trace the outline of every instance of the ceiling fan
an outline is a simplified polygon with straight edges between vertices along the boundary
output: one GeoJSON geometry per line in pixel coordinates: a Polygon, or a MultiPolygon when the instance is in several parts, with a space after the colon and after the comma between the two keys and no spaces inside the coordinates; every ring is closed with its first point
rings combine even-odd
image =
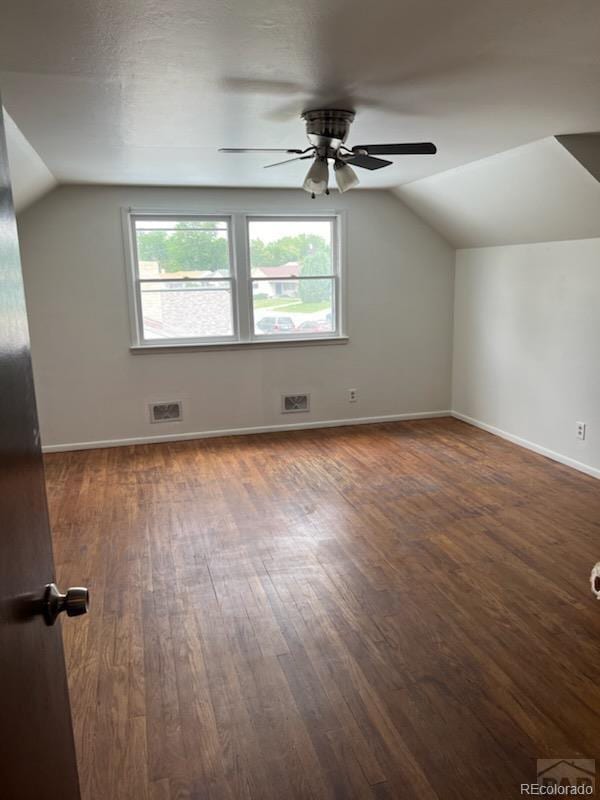
{"type": "Polygon", "coordinates": [[[359,179],[351,166],[375,170],[391,165],[391,161],[376,157],[382,155],[405,155],[436,154],[437,147],[431,142],[359,145],[348,148],[345,143],[356,114],[351,111],[332,109],[305,111],[302,116],[306,123],[306,131],[310,146],[304,149],[248,148],[221,148],[218,152],[231,153],[242,153],[265,152],[294,154],[295,157],[267,165],[266,169],[295,161],[313,159],[302,188],[313,196],[329,193],[329,162],[332,162],[337,185],[340,192],[344,192],[359,184],[359,179]]]}

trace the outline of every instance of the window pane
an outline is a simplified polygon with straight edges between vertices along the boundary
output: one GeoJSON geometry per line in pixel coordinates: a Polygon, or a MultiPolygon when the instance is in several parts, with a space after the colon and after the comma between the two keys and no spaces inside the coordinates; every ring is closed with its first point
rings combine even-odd
{"type": "Polygon", "coordinates": [[[255,335],[304,336],[334,332],[335,326],[334,301],[334,279],[313,278],[304,280],[252,281],[255,335]]]}
{"type": "Polygon", "coordinates": [[[231,286],[228,281],[208,281],[146,282],[142,281],[140,285],[141,295],[143,334],[145,339],[175,339],[229,336],[233,334],[233,324],[231,286]]]}
{"type": "Polygon", "coordinates": [[[136,218],[135,228],[138,262],[138,271],[140,278],[179,277],[193,277],[228,276],[230,272],[229,245],[228,239],[229,233],[227,220],[175,219],[165,219],[136,218]]]}
{"type": "Polygon", "coordinates": [[[249,220],[250,262],[252,277],[282,278],[309,275],[329,275],[333,273],[332,246],[332,237],[333,221],[329,219],[304,219],[276,220],[249,220]]]}

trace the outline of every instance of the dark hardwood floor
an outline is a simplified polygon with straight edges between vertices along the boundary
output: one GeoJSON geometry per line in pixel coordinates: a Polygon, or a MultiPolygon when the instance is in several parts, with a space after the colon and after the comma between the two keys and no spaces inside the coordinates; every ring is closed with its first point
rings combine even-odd
{"type": "Polygon", "coordinates": [[[59,585],[89,585],[93,604],[88,618],[62,621],[84,800],[260,799],[323,798],[482,800],[519,797],[519,784],[536,780],[536,757],[600,757],[600,607],[589,590],[589,572],[600,556],[600,482],[450,418],[400,423],[55,454],[46,458],[59,585]]]}

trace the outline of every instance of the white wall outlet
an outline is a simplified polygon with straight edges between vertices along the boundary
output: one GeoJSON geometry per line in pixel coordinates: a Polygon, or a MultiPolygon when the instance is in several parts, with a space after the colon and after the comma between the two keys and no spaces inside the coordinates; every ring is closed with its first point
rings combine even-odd
{"type": "Polygon", "coordinates": [[[349,389],[348,390],[348,402],[357,402],[358,396],[357,389],[351,389],[353,388],[349,389]]]}
{"type": "Polygon", "coordinates": [[[581,440],[585,440],[586,434],[586,422],[576,422],[576,434],[577,438],[581,440]]]}

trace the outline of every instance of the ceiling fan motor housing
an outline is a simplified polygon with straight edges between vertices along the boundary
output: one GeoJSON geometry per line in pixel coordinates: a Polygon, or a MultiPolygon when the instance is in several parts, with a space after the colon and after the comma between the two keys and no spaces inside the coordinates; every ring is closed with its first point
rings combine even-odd
{"type": "Polygon", "coordinates": [[[346,140],[350,130],[350,126],[355,117],[355,113],[347,110],[325,109],[327,110],[315,110],[304,112],[301,117],[306,121],[306,131],[309,142],[316,147],[319,154],[324,157],[335,157],[335,153],[346,140]]]}

